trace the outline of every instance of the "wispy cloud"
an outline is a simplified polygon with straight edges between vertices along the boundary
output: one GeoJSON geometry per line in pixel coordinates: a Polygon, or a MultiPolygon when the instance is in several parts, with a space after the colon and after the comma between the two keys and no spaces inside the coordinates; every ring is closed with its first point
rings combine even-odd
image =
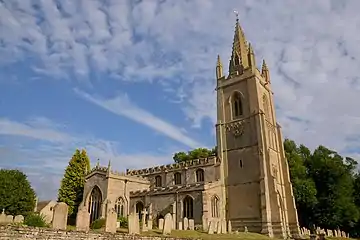
{"type": "Polygon", "coordinates": [[[86,149],[91,160],[93,166],[99,158],[101,165],[106,165],[110,159],[114,170],[125,171],[126,168],[140,168],[167,163],[172,161],[172,152],[147,152],[131,154],[121,151],[117,142],[82,135],[81,133],[65,133],[63,125],[43,117],[39,117],[31,119],[25,123],[9,120],[11,119],[0,119],[0,137],[7,137],[10,135],[16,138],[15,144],[7,143],[9,144],[0,147],[0,156],[2,160],[0,163],[0,168],[18,168],[24,171],[28,175],[36,190],[40,198],[55,198],[64,170],[76,148],[82,148],[86,149]],[[29,138],[34,141],[24,141],[29,138]]]}
{"type": "Polygon", "coordinates": [[[74,92],[86,100],[103,108],[117,115],[126,117],[139,123],[147,126],[153,129],[158,132],[163,134],[177,141],[193,148],[201,146],[201,144],[187,136],[177,127],[157,117],[132,103],[128,96],[125,94],[120,95],[112,99],[103,99],[99,97],[93,96],[89,94],[78,89],[75,89],[74,92]]]}

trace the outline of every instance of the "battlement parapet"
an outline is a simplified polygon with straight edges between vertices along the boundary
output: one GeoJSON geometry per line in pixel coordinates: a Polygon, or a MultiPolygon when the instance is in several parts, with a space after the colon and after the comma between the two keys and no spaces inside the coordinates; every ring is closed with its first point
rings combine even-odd
{"type": "Polygon", "coordinates": [[[189,191],[195,191],[204,190],[205,183],[194,183],[194,184],[180,185],[175,185],[164,187],[159,187],[148,189],[133,191],[130,192],[130,197],[139,197],[147,195],[167,194],[171,193],[189,191]]]}
{"type": "Polygon", "coordinates": [[[159,173],[163,172],[179,170],[189,168],[213,165],[220,161],[219,160],[216,156],[212,156],[212,157],[196,159],[172,164],[165,165],[142,169],[137,170],[133,170],[127,169],[126,172],[127,175],[147,175],[159,173]]]}

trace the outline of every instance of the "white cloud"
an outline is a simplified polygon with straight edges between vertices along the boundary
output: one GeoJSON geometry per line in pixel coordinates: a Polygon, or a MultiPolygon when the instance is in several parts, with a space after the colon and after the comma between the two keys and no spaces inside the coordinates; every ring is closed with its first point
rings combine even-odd
{"type": "Polygon", "coordinates": [[[277,115],[286,135],[312,147],[322,143],[343,152],[349,147],[360,148],[359,144],[346,140],[357,136],[353,133],[360,132],[358,104],[360,100],[358,71],[360,51],[359,45],[360,17],[357,11],[360,6],[360,2],[356,0],[342,1],[320,0],[290,1],[275,0],[271,1],[212,1],[208,0],[186,1],[138,1],[112,0],[105,4],[99,5],[100,1],[62,1],[62,11],[56,10],[54,1],[43,1],[38,4],[40,11],[32,9],[30,0],[14,0],[0,2],[0,20],[2,27],[0,38],[2,42],[0,63],[7,64],[24,58],[24,48],[39,60],[34,68],[63,77],[73,72],[80,76],[87,76],[90,70],[97,72],[109,72],[121,80],[165,82],[167,93],[181,89],[179,95],[184,111],[196,126],[200,126],[204,118],[215,119],[214,96],[214,69],[217,52],[221,54],[226,67],[229,58],[232,39],[234,18],[231,11],[236,7],[240,13],[240,19],[247,37],[252,43],[255,50],[258,64],[264,56],[269,64],[276,102],[279,108],[277,115]],[[44,13],[43,23],[37,25],[36,11],[44,13]],[[299,122],[296,118],[304,120],[299,122]]]}
{"type": "Polygon", "coordinates": [[[191,147],[195,148],[201,146],[201,144],[187,136],[178,127],[174,126],[167,122],[140,108],[132,103],[128,96],[125,94],[120,95],[112,99],[104,99],[97,97],[91,95],[87,93],[77,89],[73,90],[80,96],[86,100],[103,108],[115,114],[126,117],[137,122],[149,127],[177,141],[191,147]]]}
{"type": "Polygon", "coordinates": [[[111,160],[112,168],[119,171],[124,171],[128,168],[138,168],[149,167],[155,165],[161,165],[172,161],[172,152],[168,151],[135,153],[135,154],[125,153],[119,152],[119,144],[116,142],[95,138],[90,136],[86,137],[80,133],[67,134],[64,129],[64,125],[56,123],[44,117],[31,118],[27,123],[16,122],[8,119],[0,119],[0,136],[8,137],[10,135],[16,138],[16,144],[12,144],[10,140],[6,141],[6,145],[0,147],[0,168],[18,168],[24,171],[28,176],[36,190],[40,198],[55,198],[64,170],[76,148],[85,148],[91,160],[92,166],[94,166],[99,158],[101,164],[107,166],[109,160],[111,160]],[[29,144],[28,138],[32,139],[29,144]]]}

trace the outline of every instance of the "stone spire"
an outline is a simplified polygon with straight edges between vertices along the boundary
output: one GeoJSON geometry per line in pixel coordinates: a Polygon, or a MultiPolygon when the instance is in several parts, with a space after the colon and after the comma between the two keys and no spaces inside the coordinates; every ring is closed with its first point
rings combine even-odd
{"type": "Polygon", "coordinates": [[[239,23],[239,20],[237,16],[236,21],[232,49],[232,53],[229,65],[229,74],[230,74],[235,71],[240,71],[241,69],[245,69],[249,67],[248,50],[247,44],[244,33],[239,23]]]}
{"type": "Polygon", "coordinates": [[[216,78],[219,79],[223,77],[223,67],[220,57],[220,55],[217,56],[216,72],[216,78]]]}
{"type": "Polygon", "coordinates": [[[265,81],[270,83],[270,75],[268,67],[265,61],[266,60],[263,60],[262,67],[261,75],[264,77],[265,81]]]}

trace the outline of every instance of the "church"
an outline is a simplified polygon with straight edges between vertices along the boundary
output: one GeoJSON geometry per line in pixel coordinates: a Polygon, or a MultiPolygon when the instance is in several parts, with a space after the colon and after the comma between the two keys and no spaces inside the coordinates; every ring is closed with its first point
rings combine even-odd
{"type": "Polygon", "coordinates": [[[247,40],[237,18],[235,27],[231,58],[228,73],[224,73],[222,62],[218,55],[216,67],[217,113],[216,134],[217,152],[216,156],[179,163],[134,170],[128,170],[124,173],[116,172],[109,167],[102,167],[98,165],[87,174],[82,203],[79,208],[86,208],[91,218],[84,221],[92,222],[97,219],[106,217],[106,204],[112,203],[118,217],[127,217],[130,213],[137,211],[141,220],[144,213],[155,224],[168,213],[172,214],[174,221],[173,228],[177,229],[179,224],[184,218],[193,219],[196,226],[202,226],[210,220],[231,221],[233,230],[244,231],[245,227],[251,232],[261,233],[273,237],[285,237],[299,234],[298,218],[289,173],[288,163],[285,157],[281,127],[277,122],[269,69],[264,60],[260,71],[256,66],[255,55],[251,45],[247,40]]]}

